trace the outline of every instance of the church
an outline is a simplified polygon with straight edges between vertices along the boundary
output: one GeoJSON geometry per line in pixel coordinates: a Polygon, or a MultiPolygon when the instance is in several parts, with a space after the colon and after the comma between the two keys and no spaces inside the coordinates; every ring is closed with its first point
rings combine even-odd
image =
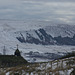
{"type": "Polygon", "coordinates": [[[18,48],[18,46],[14,53],[14,55],[0,55],[0,67],[12,67],[22,65],[29,63],[21,56],[19,49],[18,48]]]}

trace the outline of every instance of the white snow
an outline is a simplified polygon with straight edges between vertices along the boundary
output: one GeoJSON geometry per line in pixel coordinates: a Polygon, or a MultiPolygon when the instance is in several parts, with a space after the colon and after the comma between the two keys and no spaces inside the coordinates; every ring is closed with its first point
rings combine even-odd
{"type": "MultiPolygon", "coordinates": [[[[16,50],[16,46],[17,44],[19,45],[19,49],[22,53],[22,56],[24,52],[25,53],[32,51],[35,52],[44,53],[48,52],[49,53],[54,53],[58,54],[63,55],[63,53],[72,52],[70,51],[75,51],[75,46],[67,46],[63,45],[65,46],[50,45],[40,45],[39,43],[39,45],[24,43],[19,42],[16,38],[17,36],[21,36],[20,32],[22,33],[25,39],[27,38],[25,38],[26,36],[26,31],[34,37],[39,39],[39,38],[34,31],[35,30],[39,29],[40,28],[44,28],[45,26],[46,31],[53,36],[57,36],[61,35],[64,36],[68,36],[67,32],[66,34],[65,31],[65,30],[69,33],[71,34],[72,31],[72,35],[68,35],[72,37],[74,35],[75,29],[74,31],[75,27],[75,26],[69,26],[68,28],[68,25],[61,25],[59,26],[58,24],[58,27],[56,23],[56,25],[52,23],[44,21],[15,21],[9,20],[11,21],[7,20],[0,20],[0,53],[4,54],[3,53],[3,46],[7,47],[6,48],[6,54],[14,54],[15,48],[16,50]]],[[[39,61],[41,61],[41,59],[36,60],[39,61]]],[[[41,36],[41,33],[40,34],[41,36]]]]}
{"type": "Polygon", "coordinates": [[[60,36],[64,37],[68,36],[69,37],[73,37],[75,33],[75,26],[73,25],[66,25],[62,24],[64,25],[59,24],[61,25],[51,26],[46,26],[45,29],[47,33],[54,37],[60,36]]]}
{"type": "Polygon", "coordinates": [[[11,73],[7,72],[6,75],[9,75],[11,73]]]}

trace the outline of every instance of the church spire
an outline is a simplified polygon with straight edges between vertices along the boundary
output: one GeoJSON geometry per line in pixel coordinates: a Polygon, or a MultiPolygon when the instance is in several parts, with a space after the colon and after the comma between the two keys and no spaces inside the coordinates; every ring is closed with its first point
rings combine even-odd
{"type": "Polygon", "coordinates": [[[17,48],[14,54],[17,56],[21,56],[20,52],[18,48],[18,44],[17,43],[17,48]]]}
{"type": "Polygon", "coordinates": [[[19,46],[17,43],[17,48],[18,50],[18,46],[19,46]]]}

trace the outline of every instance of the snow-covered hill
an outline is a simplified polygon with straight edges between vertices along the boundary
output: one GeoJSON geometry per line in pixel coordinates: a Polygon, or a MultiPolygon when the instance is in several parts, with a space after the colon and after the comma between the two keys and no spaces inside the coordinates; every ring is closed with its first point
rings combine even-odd
{"type": "MultiPolygon", "coordinates": [[[[51,22],[45,21],[18,21],[14,20],[16,21],[12,20],[0,20],[0,53],[3,53],[3,46],[6,46],[6,54],[14,54],[15,48],[16,50],[16,46],[18,43],[19,47],[19,48],[23,55],[28,52],[33,51],[33,53],[37,52],[42,53],[44,54],[45,52],[48,57],[47,51],[49,53],[54,53],[55,55],[57,54],[61,55],[59,54],[65,54],[67,50],[68,51],[72,51],[75,50],[75,47],[73,46],[57,46],[55,46],[59,44],[59,45],[63,44],[64,45],[67,43],[64,44],[59,42],[58,38],[59,38],[60,35],[62,40],[63,39],[65,38],[63,37],[69,37],[71,43],[74,39],[75,30],[75,26],[73,25],[57,24],[51,22]]],[[[72,44],[74,45],[74,43],[72,44]]]]}
{"type": "Polygon", "coordinates": [[[55,26],[46,26],[45,29],[47,33],[54,37],[60,36],[65,37],[69,36],[67,37],[73,37],[75,33],[75,25],[71,25],[63,24],[59,24],[55,26]]]}
{"type": "Polygon", "coordinates": [[[75,26],[73,25],[66,25],[62,24],[58,25],[57,24],[52,26],[52,24],[42,27],[41,25],[41,28],[36,29],[32,29],[31,31],[31,29],[26,31],[26,30],[19,31],[15,32],[15,35],[18,40],[22,43],[31,43],[32,45],[32,43],[36,44],[49,45],[56,45],[54,44],[59,45],[75,45],[75,26]]]}

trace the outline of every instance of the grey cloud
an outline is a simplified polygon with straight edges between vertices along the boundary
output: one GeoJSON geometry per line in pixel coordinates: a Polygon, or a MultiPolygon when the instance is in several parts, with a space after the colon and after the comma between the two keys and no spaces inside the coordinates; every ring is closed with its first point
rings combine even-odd
{"type": "Polygon", "coordinates": [[[43,2],[75,2],[75,0],[20,0],[23,1],[32,1],[43,2]]]}
{"type": "Polygon", "coordinates": [[[0,0],[0,18],[9,19],[25,19],[23,20],[27,19],[32,20],[32,19],[39,20],[37,19],[42,20],[47,20],[59,22],[71,23],[73,22],[74,24],[75,17],[74,19],[75,13],[75,5],[74,0],[2,0],[2,1],[0,0]]]}

